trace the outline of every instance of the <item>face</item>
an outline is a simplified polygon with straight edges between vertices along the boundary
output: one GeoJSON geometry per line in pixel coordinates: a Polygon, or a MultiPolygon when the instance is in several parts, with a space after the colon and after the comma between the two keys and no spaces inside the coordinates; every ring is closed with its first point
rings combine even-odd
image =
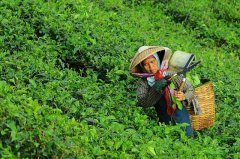
{"type": "Polygon", "coordinates": [[[153,57],[151,57],[146,59],[143,61],[143,65],[144,69],[148,72],[147,73],[155,74],[157,72],[158,68],[158,64],[157,60],[153,57]]]}

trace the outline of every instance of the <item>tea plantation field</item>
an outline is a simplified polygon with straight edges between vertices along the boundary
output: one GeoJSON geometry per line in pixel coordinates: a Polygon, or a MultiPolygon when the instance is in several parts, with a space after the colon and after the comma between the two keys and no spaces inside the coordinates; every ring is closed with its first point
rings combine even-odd
{"type": "Polygon", "coordinates": [[[240,159],[240,137],[239,133],[240,121],[240,50],[240,1],[222,0],[177,0],[173,1],[163,0],[49,0],[0,0],[0,7],[0,158],[77,158],[81,159],[104,158],[136,159],[197,158],[240,159]],[[153,109],[138,107],[136,99],[136,83],[138,79],[133,78],[128,71],[131,59],[141,45],[155,45],[169,47],[172,51],[181,50],[187,52],[194,53],[201,63],[192,73],[211,80],[214,85],[216,104],[216,121],[213,127],[199,131],[194,131],[194,138],[187,137],[179,126],[165,126],[157,124],[157,118],[153,109]]]}

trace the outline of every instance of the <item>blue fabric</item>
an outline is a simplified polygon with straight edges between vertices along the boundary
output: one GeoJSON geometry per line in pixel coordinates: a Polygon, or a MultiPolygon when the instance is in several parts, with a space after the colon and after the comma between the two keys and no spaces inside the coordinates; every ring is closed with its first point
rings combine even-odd
{"type": "MultiPolygon", "coordinates": [[[[151,87],[155,84],[155,80],[154,76],[149,77],[147,79],[148,83],[151,87]]],[[[161,65],[159,57],[157,53],[153,54],[154,57],[157,61],[158,65],[158,69],[160,69],[161,65]]]]}
{"type": "Polygon", "coordinates": [[[162,68],[161,67],[161,63],[159,57],[157,53],[153,54],[153,55],[157,61],[158,65],[158,69],[162,68]]]}
{"type": "Polygon", "coordinates": [[[193,132],[190,119],[189,114],[185,106],[184,106],[182,110],[176,109],[176,110],[173,115],[172,118],[167,114],[167,106],[166,101],[163,95],[162,95],[160,100],[155,105],[155,109],[159,118],[159,121],[162,123],[168,124],[173,123],[173,124],[182,123],[188,123],[189,125],[185,127],[182,127],[182,128],[186,133],[186,135],[191,136],[193,136],[193,132]]]}

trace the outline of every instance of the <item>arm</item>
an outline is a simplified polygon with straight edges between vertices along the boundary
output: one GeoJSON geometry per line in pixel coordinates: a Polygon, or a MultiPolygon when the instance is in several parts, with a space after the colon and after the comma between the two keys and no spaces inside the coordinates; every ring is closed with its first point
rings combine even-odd
{"type": "MultiPolygon", "coordinates": [[[[195,97],[194,89],[191,84],[187,79],[184,87],[183,90],[183,91],[185,99],[184,99],[187,103],[189,105],[193,106],[194,112],[196,114],[201,114],[202,112],[200,107],[196,96],[195,97]]],[[[174,84],[177,90],[179,89],[180,84],[182,80],[182,77],[181,76],[177,76],[177,77],[172,80],[172,81],[174,84]]],[[[170,71],[168,73],[170,76],[174,74],[172,73],[174,72],[170,71]]]]}
{"type": "Polygon", "coordinates": [[[156,90],[148,85],[147,81],[146,81],[142,79],[142,80],[139,81],[137,87],[137,99],[139,104],[144,107],[153,106],[160,98],[163,92],[163,91],[160,92],[156,90]]]}
{"type": "MultiPolygon", "coordinates": [[[[193,109],[195,114],[201,114],[202,112],[200,107],[196,96],[195,95],[194,90],[192,86],[188,80],[187,79],[183,90],[183,92],[185,97],[185,101],[188,102],[185,104],[190,105],[194,108],[193,109]]],[[[181,79],[180,81],[181,77],[179,77],[181,76],[177,77],[175,81],[179,88],[180,85],[181,79]],[[177,84],[178,82],[179,84],[177,84]]]]}

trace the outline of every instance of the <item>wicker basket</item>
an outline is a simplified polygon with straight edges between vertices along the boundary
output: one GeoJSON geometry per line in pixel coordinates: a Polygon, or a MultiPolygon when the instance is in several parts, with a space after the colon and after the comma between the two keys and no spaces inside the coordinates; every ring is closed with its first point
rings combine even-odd
{"type": "Polygon", "coordinates": [[[188,108],[192,125],[193,130],[200,130],[204,128],[209,128],[207,127],[213,126],[215,119],[215,98],[214,94],[213,85],[211,81],[209,81],[196,88],[195,89],[195,93],[198,99],[198,101],[202,111],[202,114],[200,115],[195,115],[193,111],[188,108]]]}

